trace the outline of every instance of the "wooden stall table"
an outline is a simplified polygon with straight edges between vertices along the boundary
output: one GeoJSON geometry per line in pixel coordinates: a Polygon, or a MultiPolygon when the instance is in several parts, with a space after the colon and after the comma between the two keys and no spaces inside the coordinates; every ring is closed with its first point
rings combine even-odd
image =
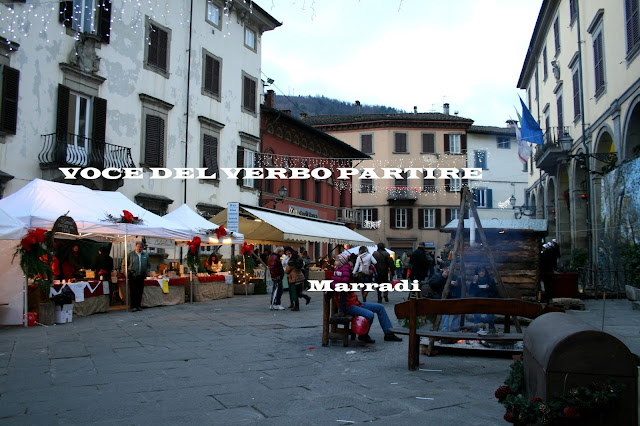
{"type": "Polygon", "coordinates": [[[325,276],[325,270],[321,269],[310,269],[309,272],[309,280],[316,280],[321,281],[326,279],[325,276]]]}
{"type": "MultiPolygon", "coordinates": [[[[193,301],[198,302],[202,302],[206,301],[233,297],[233,283],[227,284],[227,275],[210,275],[208,276],[194,276],[193,291],[193,301]]],[[[190,296],[190,286],[187,282],[186,289],[185,287],[187,296],[190,296]]]]}
{"type": "Polygon", "coordinates": [[[102,312],[108,312],[110,304],[110,289],[108,281],[89,281],[61,284],[52,284],[51,296],[58,294],[66,286],[75,294],[75,300],[73,308],[73,315],[78,316],[86,316],[102,312]]]}
{"type": "MultiPolygon", "coordinates": [[[[141,306],[145,308],[159,306],[169,306],[185,303],[185,286],[189,284],[188,276],[179,278],[149,278],[145,279],[141,306]],[[163,292],[163,280],[168,281],[168,293],[163,292]]],[[[126,283],[124,278],[119,278],[118,283],[120,289],[121,297],[125,295],[125,287],[126,283]]]]}

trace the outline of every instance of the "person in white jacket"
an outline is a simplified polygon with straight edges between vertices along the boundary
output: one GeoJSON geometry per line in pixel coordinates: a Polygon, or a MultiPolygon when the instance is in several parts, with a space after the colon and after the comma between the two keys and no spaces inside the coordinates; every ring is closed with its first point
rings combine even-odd
{"type": "MultiPolygon", "coordinates": [[[[371,265],[375,265],[377,262],[376,260],[368,250],[366,246],[362,246],[359,248],[359,252],[353,271],[353,275],[358,277],[358,282],[367,283],[372,283],[374,278],[372,273],[375,273],[375,268],[371,268],[371,265]]],[[[362,295],[363,301],[366,302],[367,296],[367,292],[363,290],[362,295]]]]}

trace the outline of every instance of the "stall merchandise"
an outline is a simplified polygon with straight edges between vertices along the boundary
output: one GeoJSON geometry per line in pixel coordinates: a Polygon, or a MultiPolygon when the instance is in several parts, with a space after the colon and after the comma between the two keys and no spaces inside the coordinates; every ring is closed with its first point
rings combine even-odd
{"type": "Polygon", "coordinates": [[[84,282],[64,283],[54,284],[51,289],[51,297],[60,293],[64,287],[69,288],[74,294],[73,314],[77,316],[86,316],[101,312],[108,312],[110,304],[110,286],[108,281],[82,281],[84,282]]]}

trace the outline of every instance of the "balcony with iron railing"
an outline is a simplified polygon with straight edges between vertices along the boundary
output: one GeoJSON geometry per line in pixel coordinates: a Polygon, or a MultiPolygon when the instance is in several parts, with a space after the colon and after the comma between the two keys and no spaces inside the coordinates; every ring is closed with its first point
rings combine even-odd
{"type": "Polygon", "coordinates": [[[421,188],[417,187],[404,187],[401,186],[397,187],[387,187],[387,201],[392,202],[414,202],[416,201],[421,190],[421,188]]]}
{"type": "Polygon", "coordinates": [[[556,171],[556,167],[559,163],[568,159],[568,153],[563,149],[562,140],[572,140],[570,132],[570,127],[549,127],[544,134],[544,145],[536,145],[534,154],[534,158],[536,163],[536,167],[543,170],[549,174],[554,175],[556,171]]]}
{"type": "Polygon", "coordinates": [[[336,210],[336,221],[341,222],[347,224],[355,224],[360,223],[360,210],[351,208],[340,208],[336,210]]]}
{"type": "Polygon", "coordinates": [[[74,134],[54,134],[42,135],[43,147],[38,156],[40,167],[43,171],[43,179],[55,181],[63,181],[67,183],[79,183],[93,189],[114,190],[123,185],[123,179],[105,179],[101,177],[89,180],[83,179],[78,175],[75,182],[64,181],[64,176],[58,168],[63,167],[91,167],[101,171],[110,168],[119,169],[136,167],[133,161],[130,148],[111,144],[74,134]]]}

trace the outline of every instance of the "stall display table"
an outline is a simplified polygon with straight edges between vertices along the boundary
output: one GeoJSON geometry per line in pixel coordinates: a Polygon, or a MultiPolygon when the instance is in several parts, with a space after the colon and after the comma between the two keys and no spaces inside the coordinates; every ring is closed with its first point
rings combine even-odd
{"type": "Polygon", "coordinates": [[[75,302],[73,306],[73,315],[80,316],[87,316],[96,313],[109,311],[110,302],[109,281],[86,281],[73,283],[53,284],[50,295],[52,296],[59,294],[65,286],[75,294],[75,302]]]}
{"type": "MultiPolygon", "coordinates": [[[[233,283],[227,284],[230,280],[224,275],[211,275],[209,276],[193,276],[193,301],[198,302],[202,302],[206,301],[233,297],[233,283]]],[[[187,296],[189,296],[191,285],[187,284],[186,289],[187,296]]]]}
{"type": "Polygon", "coordinates": [[[321,281],[326,279],[326,275],[324,270],[320,269],[310,269],[309,272],[309,280],[317,280],[321,281]]]}
{"type": "MultiPolygon", "coordinates": [[[[149,278],[144,281],[144,288],[141,306],[145,308],[159,306],[167,306],[181,304],[185,303],[185,287],[189,282],[187,277],[179,278],[163,278],[157,279],[153,278],[149,278]],[[166,287],[164,281],[168,281],[166,287]]],[[[118,284],[120,289],[121,297],[125,295],[125,279],[120,278],[118,284]]]]}

